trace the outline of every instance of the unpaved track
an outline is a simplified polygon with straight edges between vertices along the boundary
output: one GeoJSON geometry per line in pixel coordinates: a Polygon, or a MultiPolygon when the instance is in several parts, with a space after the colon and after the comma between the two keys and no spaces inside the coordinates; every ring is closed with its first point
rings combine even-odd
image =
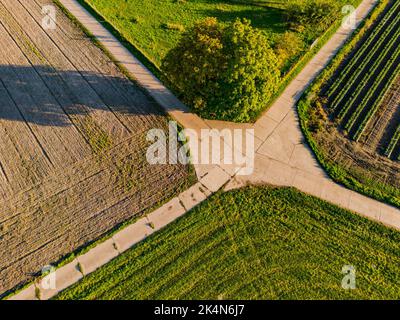
{"type": "Polygon", "coordinates": [[[102,51],[91,43],[85,36],[61,11],[57,11],[57,28],[53,30],[44,30],[41,25],[42,17],[42,6],[52,2],[44,0],[0,0],[0,294],[28,280],[44,266],[57,260],[86,243],[99,237],[117,225],[172,196],[175,190],[187,182],[190,170],[183,166],[149,166],[145,160],[145,154],[148,143],[145,138],[147,131],[153,128],[167,128],[167,119],[144,93],[128,80],[102,51]]]}

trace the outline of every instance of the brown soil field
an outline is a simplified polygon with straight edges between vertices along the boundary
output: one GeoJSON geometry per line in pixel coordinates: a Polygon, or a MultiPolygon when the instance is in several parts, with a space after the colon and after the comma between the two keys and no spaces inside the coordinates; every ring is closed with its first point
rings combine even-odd
{"type": "Polygon", "coordinates": [[[147,164],[145,156],[148,145],[146,134],[149,129],[160,128],[167,130],[168,118],[152,100],[136,85],[126,78],[113,61],[57,8],[57,29],[45,30],[42,26],[42,6],[52,2],[48,0],[0,0],[0,294],[28,281],[46,265],[56,262],[75,250],[103,236],[118,225],[141,214],[172,197],[194,179],[190,166],[174,165],[156,166],[147,164]]]}

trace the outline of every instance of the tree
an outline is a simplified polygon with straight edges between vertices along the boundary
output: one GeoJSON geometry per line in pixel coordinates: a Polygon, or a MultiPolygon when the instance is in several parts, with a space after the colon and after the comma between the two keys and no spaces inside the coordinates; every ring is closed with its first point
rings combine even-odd
{"type": "Polygon", "coordinates": [[[182,38],[176,47],[169,52],[162,63],[162,69],[172,84],[182,95],[184,102],[192,106],[198,114],[206,118],[219,119],[241,122],[245,122],[251,120],[264,108],[266,103],[277,90],[280,79],[280,74],[277,57],[268,44],[268,39],[259,31],[252,28],[248,20],[238,20],[225,26],[219,24],[215,18],[209,18],[198,23],[191,29],[183,34],[182,38]]]}

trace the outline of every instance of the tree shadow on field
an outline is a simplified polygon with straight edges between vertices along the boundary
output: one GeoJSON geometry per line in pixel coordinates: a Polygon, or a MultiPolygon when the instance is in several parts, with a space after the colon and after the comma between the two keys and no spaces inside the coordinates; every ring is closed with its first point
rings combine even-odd
{"type": "Polygon", "coordinates": [[[69,117],[75,115],[86,115],[96,110],[112,113],[139,115],[160,115],[164,114],[160,107],[150,98],[145,94],[144,90],[122,75],[116,76],[85,71],[62,71],[46,66],[32,66],[0,65],[0,119],[5,119],[13,121],[23,121],[45,126],[67,126],[72,124],[69,117]]]}

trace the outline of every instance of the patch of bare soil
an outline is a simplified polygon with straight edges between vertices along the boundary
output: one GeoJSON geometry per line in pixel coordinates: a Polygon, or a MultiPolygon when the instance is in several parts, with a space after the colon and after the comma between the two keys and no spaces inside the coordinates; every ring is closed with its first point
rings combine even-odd
{"type": "Polygon", "coordinates": [[[332,160],[332,162],[339,164],[349,172],[362,181],[366,178],[366,179],[398,188],[400,188],[400,164],[376,153],[371,151],[352,141],[345,137],[344,135],[337,131],[335,127],[328,124],[316,134],[314,136],[319,145],[328,159],[332,160]]]}

